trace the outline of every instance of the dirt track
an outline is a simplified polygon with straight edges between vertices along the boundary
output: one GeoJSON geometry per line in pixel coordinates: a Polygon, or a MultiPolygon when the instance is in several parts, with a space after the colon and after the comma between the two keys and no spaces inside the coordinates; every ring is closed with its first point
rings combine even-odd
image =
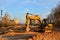
{"type": "Polygon", "coordinates": [[[55,31],[51,33],[41,33],[33,32],[29,32],[19,33],[15,33],[13,32],[1,35],[0,36],[0,40],[60,40],[60,31],[55,31]]]}

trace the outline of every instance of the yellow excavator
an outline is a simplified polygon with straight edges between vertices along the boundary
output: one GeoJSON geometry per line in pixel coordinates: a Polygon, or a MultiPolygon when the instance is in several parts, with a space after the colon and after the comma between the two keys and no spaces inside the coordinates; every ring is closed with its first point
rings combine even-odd
{"type": "Polygon", "coordinates": [[[29,31],[31,31],[31,29],[36,31],[45,32],[52,32],[53,24],[49,23],[47,23],[46,19],[43,19],[43,20],[37,15],[32,14],[28,13],[26,15],[26,29],[27,33],[29,31]]]}

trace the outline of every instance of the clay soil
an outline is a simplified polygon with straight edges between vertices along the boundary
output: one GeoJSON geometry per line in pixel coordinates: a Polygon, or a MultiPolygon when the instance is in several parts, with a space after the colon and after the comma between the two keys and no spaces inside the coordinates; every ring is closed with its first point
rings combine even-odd
{"type": "Polygon", "coordinates": [[[10,32],[5,34],[1,34],[0,36],[0,40],[60,40],[60,31],[54,31],[50,33],[44,33],[32,32],[18,32],[20,33],[16,32],[18,33],[14,32],[10,32]]]}

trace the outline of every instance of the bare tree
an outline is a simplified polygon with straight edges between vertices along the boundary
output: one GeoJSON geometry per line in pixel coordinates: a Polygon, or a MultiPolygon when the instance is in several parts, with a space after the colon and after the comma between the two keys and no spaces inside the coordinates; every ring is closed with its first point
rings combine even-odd
{"type": "Polygon", "coordinates": [[[48,15],[47,19],[51,21],[53,21],[55,27],[59,27],[60,29],[60,3],[53,9],[52,10],[50,15],[48,15]]]}

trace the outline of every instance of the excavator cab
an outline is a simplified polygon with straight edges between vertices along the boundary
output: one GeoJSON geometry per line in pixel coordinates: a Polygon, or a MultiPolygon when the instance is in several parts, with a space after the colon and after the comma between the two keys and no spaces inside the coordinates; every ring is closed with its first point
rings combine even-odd
{"type": "Polygon", "coordinates": [[[53,27],[53,24],[52,23],[48,23],[47,20],[48,19],[43,19],[43,22],[42,27],[44,27],[45,32],[52,32],[53,28],[52,30],[53,27]]]}

